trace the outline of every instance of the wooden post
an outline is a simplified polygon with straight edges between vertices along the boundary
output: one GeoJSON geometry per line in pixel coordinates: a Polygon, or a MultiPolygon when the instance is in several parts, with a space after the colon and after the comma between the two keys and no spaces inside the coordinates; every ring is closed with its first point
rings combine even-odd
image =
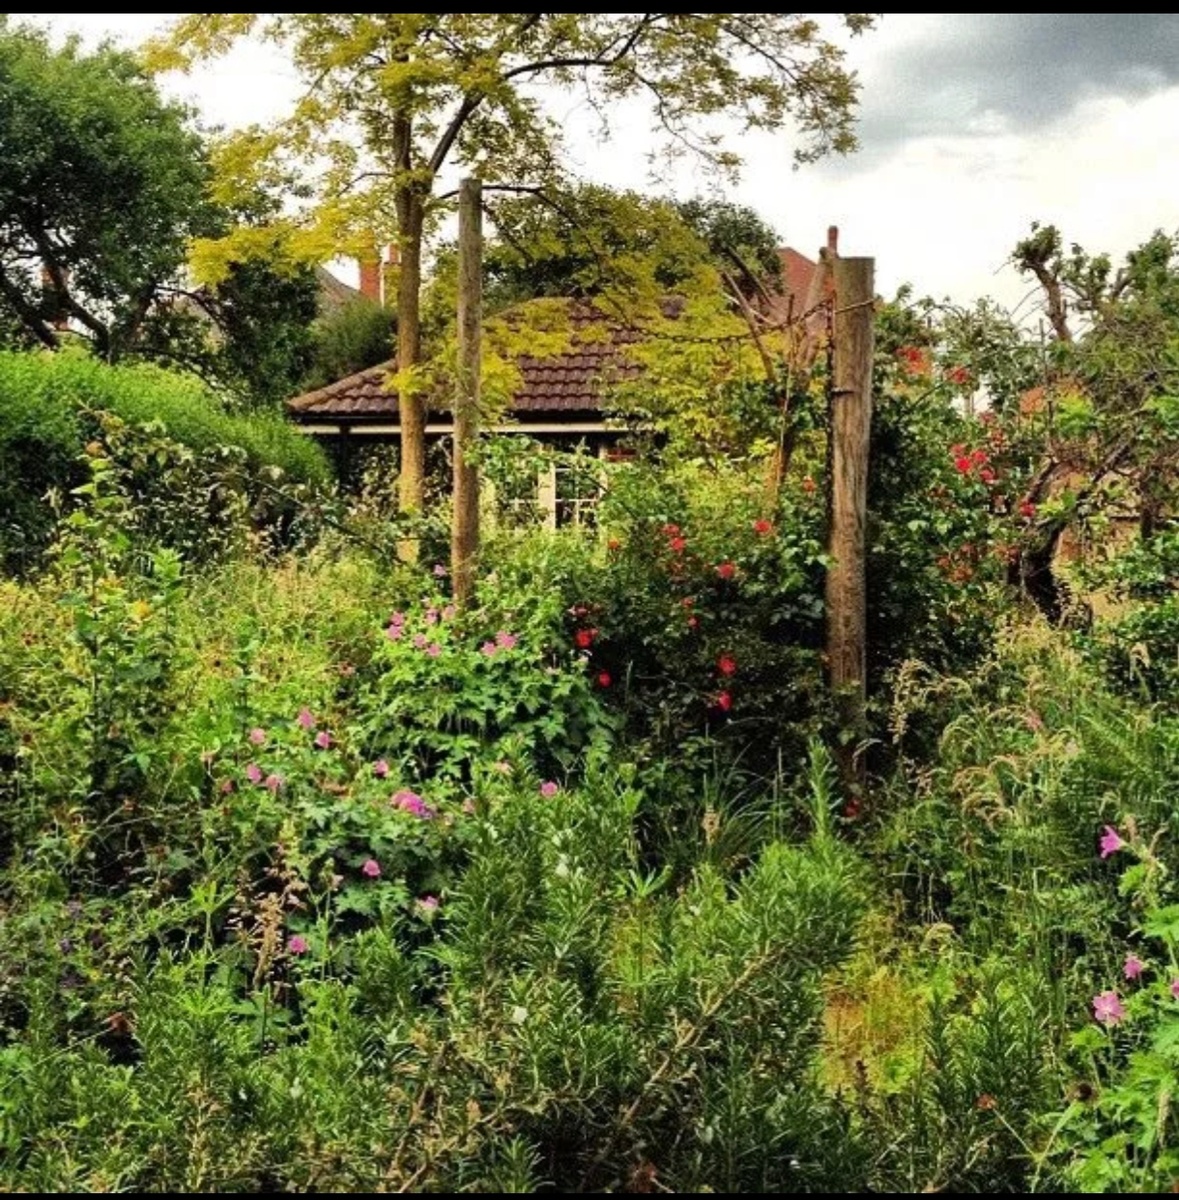
{"type": "Polygon", "coordinates": [[[833,360],[833,398],[831,422],[831,518],[828,549],[831,559],[826,581],[827,645],[830,684],[835,694],[845,738],[836,757],[846,786],[862,787],[865,775],[855,762],[855,742],[863,735],[866,701],[866,520],[874,339],[874,260],[870,258],[836,258],[833,262],[835,302],[833,360]]]}
{"type": "Polygon", "coordinates": [[[451,553],[451,570],[455,603],[461,608],[468,604],[473,590],[475,563],[479,540],[479,472],[471,457],[478,431],[478,413],[480,392],[482,296],[482,228],[481,181],[468,177],[461,181],[459,194],[458,255],[458,318],[457,381],[453,414],[453,507],[451,553]]]}

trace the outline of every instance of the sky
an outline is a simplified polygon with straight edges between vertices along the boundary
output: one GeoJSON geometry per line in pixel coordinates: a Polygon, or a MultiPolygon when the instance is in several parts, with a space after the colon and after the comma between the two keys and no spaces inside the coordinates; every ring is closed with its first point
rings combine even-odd
{"type": "MultiPolygon", "coordinates": [[[[903,283],[922,295],[966,306],[987,295],[1031,323],[1037,319],[1035,293],[1008,263],[1014,246],[1036,222],[1056,224],[1066,241],[1119,259],[1158,229],[1179,233],[1179,19],[1177,14],[888,14],[868,33],[846,41],[847,63],[861,82],[858,129],[861,148],[851,155],[793,169],[790,135],[738,135],[732,145],[746,161],[740,181],[722,195],[756,209],[786,243],[814,258],[830,224],[840,227],[840,253],[874,257],[878,292],[891,297],[903,283]]],[[[275,119],[287,111],[299,83],[294,71],[274,47],[248,45],[188,76],[164,76],[163,90],[194,104],[206,122],[230,127],[275,119]]],[[[707,193],[703,175],[682,164],[657,185],[648,182],[649,136],[641,113],[623,113],[608,143],[598,141],[595,120],[584,104],[561,97],[552,109],[566,130],[571,157],[580,174],[597,182],[687,196],[707,193]]],[[[11,15],[61,35],[77,31],[88,44],[105,35],[132,45],[167,25],[172,14],[11,15]]]]}

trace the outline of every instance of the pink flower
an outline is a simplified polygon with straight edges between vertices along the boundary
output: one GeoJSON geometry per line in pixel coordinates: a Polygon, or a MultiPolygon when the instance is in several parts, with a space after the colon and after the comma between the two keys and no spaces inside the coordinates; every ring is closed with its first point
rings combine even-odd
{"type": "Polygon", "coordinates": [[[235,786],[232,779],[224,779],[220,785],[220,792],[223,794],[229,794],[233,792],[235,786]]]}
{"type": "Polygon", "coordinates": [[[401,624],[391,624],[386,630],[386,635],[389,640],[396,641],[400,640],[404,633],[404,626],[401,624]]]}
{"type": "Polygon", "coordinates": [[[731,580],[734,576],[736,572],[736,567],[732,562],[726,561],[719,564],[716,568],[717,575],[722,579],[727,580],[731,580]]]}
{"type": "Polygon", "coordinates": [[[430,643],[426,648],[426,653],[429,657],[436,658],[442,653],[439,643],[430,643]]]}
{"type": "Polygon", "coordinates": [[[441,564],[439,563],[434,565],[433,569],[433,573],[436,577],[441,578],[447,576],[448,572],[446,568],[441,564]]]}
{"type": "Polygon", "coordinates": [[[437,623],[439,619],[439,612],[437,608],[431,607],[425,611],[424,617],[426,624],[431,626],[437,623]]]}
{"type": "Polygon", "coordinates": [[[284,781],[282,776],[276,773],[270,773],[265,780],[265,787],[273,793],[277,793],[284,781]]]}
{"type": "Polygon", "coordinates": [[[381,868],[379,864],[375,859],[369,858],[363,864],[361,868],[362,874],[371,879],[379,878],[381,874],[381,868]]]}
{"type": "Polygon", "coordinates": [[[250,743],[256,746],[263,745],[267,739],[266,731],[259,727],[254,727],[247,736],[250,743]]]}
{"type": "Polygon", "coordinates": [[[387,761],[383,759],[379,759],[373,765],[372,770],[375,777],[383,779],[388,775],[390,769],[387,761]]]}
{"type": "Polygon", "coordinates": [[[245,776],[250,783],[257,784],[261,782],[263,778],[263,773],[256,763],[250,763],[245,770],[245,776]]]}
{"type": "Polygon", "coordinates": [[[495,655],[497,651],[497,647],[495,642],[488,640],[483,643],[480,648],[481,653],[488,657],[491,657],[495,655]]]}
{"type": "Polygon", "coordinates": [[[403,626],[406,620],[405,614],[399,611],[395,611],[389,618],[389,625],[394,626],[403,626]]]}
{"type": "Polygon", "coordinates": [[[446,604],[441,611],[441,617],[443,621],[448,621],[454,618],[456,614],[456,606],[453,604],[446,604]]]}
{"type": "Polygon", "coordinates": [[[424,649],[429,641],[423,633],[417,633],[413,639],[413,645],[419,649],[424,649]]]}
{"type": "Polygon", "coordinates": [[[1169,986],[1170,993],[1174,998],[1179,999],[1179,979],[1174,979],[1169,986]]]}
{"type": "Polygon", "coordinates": [[[309,730],[315,727],[315,717],[308,708],[304,706],[300,709],[296,719],[297,723],[305,730],[309,730]]]}
{"type": "Polygon", "coordinates": [[[332,735],[326,730],[322,730],[316,736],[314,740],[315,747],[326,750],[332,746],[333,742],[332,735]]]}
{"type": "Polygon", "coordinates": [[[753,521],[753,530],[760,536],[767,536],[773,532],[773,524],[768,520],[763,518],[753,521]]]}
{"type": "Polygon", "coordinates": [[[560,789],[558,784],[555,781],[549,780],[541,784],[539,790],[541,796],[545,798],[550,798],[556,795],[560,789]]]}
{"type": "Polygon", "coordinates": [[[420,898],[417,903],[420,910],[425,914],[431,914],[438,909],[440,903],[437,897],[432,895],[427,895],[420,898]]]}
{"type": "Polygon", "coordinates": [[[1140,976],[1145,968],[1145,964],[1135,954],[1131,953],[1126,956],[1123,968],[1124,975],[1127,980],[1135,980],[1140,976]]]}
{"type": "Polygon", "coordinates": [[[501,649],[508,650],[514,649],[518,640],[516,636],[504,630],[497,631],[495,639],[496,643],[501,649]]]}
{"type": "Polygon", "coordinates": [[[305,938],[297,934],[290,937],[287,944],[288,952],[293,955],[302,955],[308,951],[309,946],[305,938]]]}
{"type": "Polygon", "coordinates": [[[1103,835],[1099,841],[1101,859],[1105,859],[1127,845],[1113,826],[1105,825],[1103,835]]]}
{"type": "Polygon", "coordinates": [[[715,703],[718,708],[725,712],[730,711],[732,704],[732,699],[731,694],[727,691],[722,691],[715,697],[715,703]]]}
{"type": "Polygon", "coordinates": [[[721,655],[717,661],[717,668],[720,673],[725,676],[731,676],[735,674],[737,670],[737,663],[734,656],[726,653],[721,655]]]}
{"type": "Polygon", "coordinates": [[[1115,1025],[1124,1019],[1126,1015],[1125,1009],[1116,991],[1111,990],[1101,993],[1094,997],[1093,1002],[1094,1019],[1108,1026],[1115,1025]]]}
{"type": "Polygon", "coordinates": [[[436,814],[435,809],[425,803],[419,795],[410,791],[404,790],[394,794],[391,803],[396,807],[415,816],[425,820],[432,819],[436,814]]]}

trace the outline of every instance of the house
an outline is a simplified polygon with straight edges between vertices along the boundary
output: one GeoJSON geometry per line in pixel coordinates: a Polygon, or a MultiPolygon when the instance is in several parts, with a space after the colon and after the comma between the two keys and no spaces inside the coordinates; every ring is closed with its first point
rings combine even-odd
{"type": "MultiPolygon", "coordinates": [[[[619,447],[625,432],[607,418],[607,402],[611,388],[637,377],[642,369],[626,351],[643,337],[638,329],[613,321],[587,303],[569,300],[569,344],[555,353],[541,355],[521,354],[513,360],[520,376],[504,419],[488,432],[526,434],[541,444],[569,450],[582,446],[591,454],[606,460],[625,452],[619,447]]],[[[397,367],[392,359],[286,401],[287,413],[306,434],[327,440],[337,452],[366,443],[396,442],[400,436],[398,396],[387,384],[397,367]]],[[[783,286],[764,304],[763,315],[769,322],[797,319],[807,310],[817,264],[790,248],[782,248],[783,286]]],[[[551,524],[576,523],[593,498],[552,474],[540,482],[540,503],[551,524]]],[[[384,269],[376,260],[361,264],[359,293],[384,303],[384,269]]],[[[427,417],[426,438],[447,438],[454,432],[448,412],[435,410],[427,417]]]]}

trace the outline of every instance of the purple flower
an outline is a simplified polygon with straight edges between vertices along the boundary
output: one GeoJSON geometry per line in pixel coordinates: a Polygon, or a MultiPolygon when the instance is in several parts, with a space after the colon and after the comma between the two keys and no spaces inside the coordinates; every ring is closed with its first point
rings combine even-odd
{"type": "Polygon", "coordinates": [[[419,649],[425,649],[428,640],[423,633],[419,633],[414,636],[413,641],[414,646],[419,649]]]}
{"type": "Polygon", "coordinates": [[[495,642],[488,640],[483,643],[480,648],[482,653],[487,656],[490,657],[495,655],[497,651],[497,646],[495,642]]]}
{"type": "Polygon", "coordinates": [[[1140,976],[1145,968],[1145,964],[1134,953],[1128,953],[1125,959],[1123,970],[1124,975],[1127,980],[1135,980],[1140,976]]]}
{"type": "Polygon", "coordinates": [[[426,654],[434,659],[441,655],[441,646],[437,643],[430,643],[426,648],[426,654]]]}
{"type": "Polygon", "coordinates": [[[1106,825],[1102,836],[1099,841],[1100,853],[1100,858],[1104,860],[1127,845],[1114,827],[1106,825]]]}
{"type": "Polygon", "coordinates": [[[540,785],[539,791],[541,796],[545,798],[550,798],[557,794],[559,790],[559,786],[555,781],[547,780],[540,785]]]}
{"type": "Polygon", "coordinates": [[[424,802],[420,796],[410,791],[403,790],[394,794],[391,801],[394,806],[419,818],[425,820],[432,819],[436,814],[436,810],[424,802]]]}
{"type": "Polygon", "coordinates": [[[517,644],[518,639],[515,635],[504,630],[497,631],[495,642],[501,649],[508,650],[514,649],[517,644]]]}
{"type": "Polygon", "coordinates": [[[1115,1025],[1125,1018],[1126,1012],[1118,993],[1112,990],[1100,993],[1093,998],[1093,1010],[1095,1020],[1108,1026],[1115,1025]]]}
{"type": "Polygon", "coordinates": [[[447,576],[448,572],[446,568],[440,563],[436,563],[433,568],[433,573],[436,577],[441,578],[447,576]]]}
{"type": "Polygon", "coordinates": [[[249,742],[256,746],[263,745],[267,739],[266,731],[259,727],[255,727],[249,732],[248,737],[249,742]]]}
{"type": "Polygon", "coordinates": [[[325,750],[330,748],[333,743],[333,739],[330,733],[326,730],[322,730],[315,736],[314,743],[316,747],[325,750]]]}
{"type": "Polygon", "coordinates": [[[283,777],[276,773],[270,773],[265,780],[265,787],[273,793],[277,793],[284,783],[283,777]]]}
{"type": "Polygon", "coordinates": [[[305,953],[309,950],[309,945],[305,938],[297,934],[290,937],[287,944],[288,952],[293,955],[301,955],[305,953]]]}
{"type": "Polygon", "coordinates": [[[365,861],[361,867],[362,874],[371,879],[379,878],[381,874],[381,868],[377,860],[370,858],[365,861]]]}
{"type": "Polygon", "coordinates": [[[245,769],[245,776],[250,783],[257,784],[263,780],[263,773],[256,763],[250,763],[245,769]]]}
{"type": "Polygon", "coordinates": [[[430,914],[437,910],[440,902],[436,896],[430,895],[425,895],[418,900],[418,908],[425,914],[430,914]]]}
{"type": "Polygon", "coordinates": [[[305,706],[300,709],[296,719],[297,723],[305,730],[309,730],[315,727],[315,718],[311,711],[305,706]]]}
{"type": "Polygon", "coordinates": [[[404,633],[404,627],[400,624],[391,624],[386,630],[386,635],[389,640],[395,641],[400,640],[404,633]]]}
{"type": "Polygon", "coordinates": [[[379,759],[373,765],[372,770],[375,777],[383,779],[388,775],[390,769],[387,761],[383,759],[379,759]]]}

